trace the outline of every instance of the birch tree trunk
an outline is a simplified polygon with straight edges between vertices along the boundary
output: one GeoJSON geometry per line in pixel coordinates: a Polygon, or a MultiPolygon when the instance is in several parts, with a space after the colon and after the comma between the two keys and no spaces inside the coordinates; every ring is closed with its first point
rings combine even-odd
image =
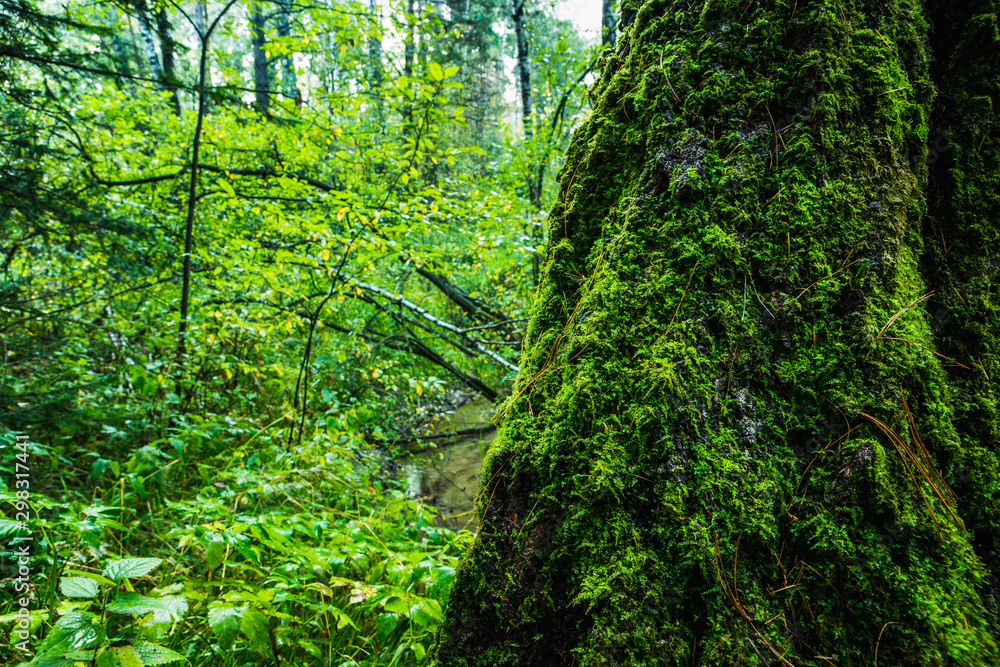
{"type": "Polygon", "coordinates": [[[903,0],[805,0],[765,3],[647,1],[622,7],[634,16],[591,94],[595,109],[570,146],[549,223],[549,247],[513,396],[501,407],[498,435],[484,465],[479,536],[457,577],[434,656],[437,665],[996,665],[1000,466],[998,462],[998,265],[998,39],[996,2],[977,7],[903,0]]]}
{"type": "Polygon", "coordinates": [[[137,11],[138,25],[148,66],[153,78],[158,79],[162,82],[163,74],[161,67],[154,37],[148,14],[144,6],[138,6],[137,11]]]}

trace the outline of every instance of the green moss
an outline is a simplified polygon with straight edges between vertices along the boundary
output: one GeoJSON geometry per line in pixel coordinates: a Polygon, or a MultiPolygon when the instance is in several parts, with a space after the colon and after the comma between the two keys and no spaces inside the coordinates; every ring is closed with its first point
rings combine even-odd
{"type": "Polygon", "coordinates": [[[956,404],[954,374],[935,353],[940,331],[923,303],[906,310],[883,332],[886,322],[929,289],[919,260],[927,250],[927,145],[933,95],[927,27],[917,2],[700,3],[696,6],[650,0],[642,4],[593,91],[594,115],[573,138],[550,223],[550,247],[514,393],[501,409],[501,427],[484,469],[479,540],[458,576],[435,658],[439,665],[620,664],[776,664],[775,651],[795,664],[870,664],[877,646],[882,665],[993,664],[999,659],[988,597],[989,555],[975,535],[990,526],[997,478],[959,473],[971,458],[997,468],[993,449],[965,439],[970,412],[956,404]],[[948,479],[960,479],[977,499],[956,503],[972,532],[957,527],[931,487],[908,472],[916,468],[861,412],[882,420],[916,452],[903,395],[934,464],[948,479]]]}

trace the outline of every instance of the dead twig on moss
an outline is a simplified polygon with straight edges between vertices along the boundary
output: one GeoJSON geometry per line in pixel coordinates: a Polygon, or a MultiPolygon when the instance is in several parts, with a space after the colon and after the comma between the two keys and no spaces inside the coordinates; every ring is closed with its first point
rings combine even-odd
{"type": "Polygon", "coordinates": [[[786,667],[795,667],[771,642],[758,631],[748,612],[739,599],[736,581],[739,544],[742,534],[737,538],[736,553],[734,558],[732,587],[730,587],[723,572],[723,566],[717,533],[713,533],[715,544],[715,565],[720,585],[725,598],[736,610],[738,615],[750,628],[757,639],[786,667]]]}
{"type": "Polygon", "coordinates": [[[904,395],[903,404],[915,446],[920,453],[919,458],[896,432],[883,421],[864,412],[858,413],[863,417],[875,425],[889,440],[894,447],[927,509],[941,541],[945,541],[944,533],[929,500],[923,490],[914,469],[930,487],[951,516],[955,524],[960,530],[964,530],[964,525],[955,512],[953,507],[956,502],[954,494],[940,475],[916,431],[916,426],[904,395]]]}

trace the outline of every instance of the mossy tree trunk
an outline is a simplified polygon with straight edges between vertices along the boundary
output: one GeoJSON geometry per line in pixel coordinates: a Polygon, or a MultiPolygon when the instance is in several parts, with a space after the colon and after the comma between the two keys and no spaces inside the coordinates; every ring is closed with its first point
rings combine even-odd
{"type": "Polygon", "coordinates": [[[438,665],[872,665],[999,664],[997,596],[1000,472],[997,464],[1000,288],[996,288],[999,134],[996,125],[998,37],[995,8],[984,2],[975,13],[946,2],[791,0],[766,3],[645,1],[625,34],[605,58],[591,117],[573,139],[550,220],[550,244],[515,392],[501,409],[500,430],[484,468],[479,537],[457,578],[435,656],[438,665]]]}

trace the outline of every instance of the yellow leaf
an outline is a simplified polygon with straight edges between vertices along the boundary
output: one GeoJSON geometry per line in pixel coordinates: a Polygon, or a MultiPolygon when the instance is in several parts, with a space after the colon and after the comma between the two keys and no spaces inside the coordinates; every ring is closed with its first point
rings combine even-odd
{"type": "Polygon", "coordinates": [[[323,249],[320,254],[320,256],[323,261],[327,261],[330,257],[330,253],[328,249],[323,249]]]}
{"type": "Polygon", "coordinates": [[[349,210],[349,207],[344,207],[337,212],[337,217],[338,221],[341,221],[349,210]]]}
{"type": "Polygon", "coordinates": [[[423,392],[422,387],[420,383],[419,382],[416,386],[416,392],[418,396],[422,395],[423,392]]]}

